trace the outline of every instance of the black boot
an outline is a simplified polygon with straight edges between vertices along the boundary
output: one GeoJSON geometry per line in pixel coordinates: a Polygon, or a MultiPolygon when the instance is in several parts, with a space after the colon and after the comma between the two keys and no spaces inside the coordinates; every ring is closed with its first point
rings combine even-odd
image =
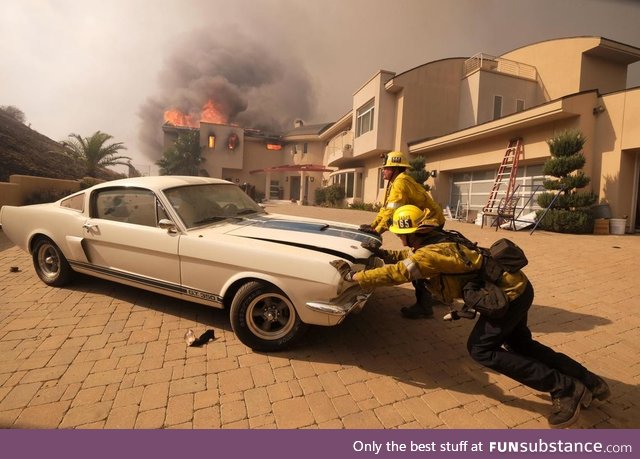
{"type": "Polygon", "coordinates": [[[578,420],[580,412],[580,406],[587,408],[591,402],[592,396],[590,391],[580,382],[575,379],[573,390],[566,395],[552,398],[553,407],[552,412],[548,418],[549,425],[554,428],[563,428],[568,427],[578,420]]]}
{"type": "Polygon", "coordinates": [[[402,307],[401,312],[402,316],[409,319],[432,318],[434,314],[431,304],[417,303],[409,307],[402,307]]]}
{"type": "Polygon", "coordinates": [[[589,372],[583,383],[592,394],[593,398],[595,398],[600,401],[603,401],[610,397],[611,393],[610,389],[606,381],[597,375],[593,373],[589,372]]]}

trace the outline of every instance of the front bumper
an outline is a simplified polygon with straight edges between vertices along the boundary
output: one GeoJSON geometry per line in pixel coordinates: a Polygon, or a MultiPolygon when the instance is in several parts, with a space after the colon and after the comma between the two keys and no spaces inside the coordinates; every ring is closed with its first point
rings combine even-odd
{"type": "Polygon", "coordinates": [[[346,291],[340,296],[330,301],[311,301],[306,303],[306,306],[314,312],[324,314],[327,318],[327,325],[332,326],[340,323],[350,314],[360,312],[364,307],[372,292],[366,292],[357,287],[346,291]]]}

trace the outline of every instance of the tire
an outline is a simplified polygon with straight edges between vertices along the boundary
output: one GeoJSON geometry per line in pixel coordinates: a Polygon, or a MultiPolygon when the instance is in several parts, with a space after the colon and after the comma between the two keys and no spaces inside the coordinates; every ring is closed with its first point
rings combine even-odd
{"type": "Polygon", "coordinates": [[[236,335],[242,343],[256,351],[273,352],[282,350],[290,346],[304,334],[308,326],[301,321],[292,303],[280,290],[269,284],[257,281],[251,281],[240,287],[233,300],[230,308],[231,324],[236,335]]]}
{"type": "Polygon", "coordinates": [[[32,257],[35,270],[39,278],[46,284],[50,286],[60,287],[70,282],[73,272],[67,260],[56,244],[47,238],[40,238],[35,242],[32,257]]]}

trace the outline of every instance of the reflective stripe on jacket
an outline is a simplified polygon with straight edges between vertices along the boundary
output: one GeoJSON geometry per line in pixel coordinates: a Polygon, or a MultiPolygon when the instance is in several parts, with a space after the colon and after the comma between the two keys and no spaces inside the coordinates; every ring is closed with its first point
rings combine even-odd
{"type": "Polygon", "coordinates": [[[404,205],[414,205],[422,209],[428,209],[427,218],[436,220],[442,226],[445,222],[445,218],[442,209],[433,199],[428,191],[408,174],[406,172],[402,172],[391,182],[387,186],[385,201],[376,218],[371,226],[380,234],[387,230],[391,223],[394,211],[404,205]]]}
{"type": "MultiPolygon", "coordinates": [[[[427,245],[414,251],[410,249],[400,250],[384,250],[385,267],[357,272],[354,278],[362,287],[368,289],[378,286],[403,284],[419,279],[424,279],[428,288],[434,297],[442,301],[449,303],[458,298],[462,298],[462,290],[465,284],[477,277],[478,273],[482,266],[482,255],[466,247],[449,242],[427,245]]],[[[510,300],[517,298],[524,290],[528,281],[523,272],[512,273],[504,273],[501,279],[496,283],[505,293],[510,300]]]]}

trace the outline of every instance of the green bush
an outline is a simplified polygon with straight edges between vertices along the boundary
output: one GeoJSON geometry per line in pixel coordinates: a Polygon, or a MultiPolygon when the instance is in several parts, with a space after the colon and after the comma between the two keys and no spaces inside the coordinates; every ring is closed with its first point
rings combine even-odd
{"type": "Polygon", "coordinates": [[[46,203],[54,202],[72,193],[72,190],[37,190],[28,195],[24,200],[24,204],[28,205],[46,203]]]}
{"type": "Polygon", "coordinates": [[[428,191],[430,190],[430,186],[426,184],[426,182],[430,176],[428,171],[425,170],[426,159],[422,156],[418,156],[413,158],[409,159],[409,164],[411,165],[411,169],[408,169],[407,172],[416,182],[420,184],[428,191]]]}
{"type": "MultiPolygon", "coordinates": [[[[566,209],[564,210],[574,209],[587,208],[593,205],[597,200],[597,195],[592,192],[577,192],[570,194],[560,194],[554,203],[554,208],[559,209],[566,209]]],[[[553,199],[555,195],[554,193],[546,192],[538,194],[537,201],[540,207],[547,208],[553,199]]]]}
{"type": "Polygon", "coordinates": [[[536,220],[539,220],[538,228],[549,231],[565,233],[584,234],[589,234],[593,232],[594,224],[594,219],[592,214],[588,209],[573,210],[569,210],[552,208],[548,210],[541,222],[540,218],[544,210],[540,210],[536,212],[536,220]]]}
{"type": "MultiPolygon", "coordinates": [[[[553,203],[553,208],[549,209],[544,218],[537,226],[543,229],[557,232],[574,233],[588,233],[593,231],[594,221],[589,207],[597,201],[597,195],[590,191],[586,192],[578,190],[587,186],[590,182],[590,178],[584,174],[582,168],[585,163],[585,158],[581,151],[586,140],[579,130],[568,130],[560,133],[547,141],[551,156],[545,163],[543,169],[544,174],[556,178],[547,178],[543,183],[544,188],[555,192],[545,192],[538,195],[537,202],[543,208],[549,208],[557,192],[557,198],[553,203]]],[[[537,220],[542,215],[542,211],[537,211],[537,220]]]]}
{"type": "Polygon", "coordinates": [[[102,183],[105,181],[97,178],[91,177],[86,176],[79,180],[81,190],[88,188],[97,184],[102,183]]]}
{"type": "Polygon", "coordinates": [[[315,201],[316,205],[322,205],[326,206],[335,207],[341,205],[345,197],[345,192],[343,187],[338,184],[316,189],[315,194],[315,201]]]}
{"type": "Polygon", "coordinates": [[[349,205],[350,208],[356,210],[361,210],[365,211],[378,212],[380,209],[380,204],[365,203],[359,202],[357,202],[349,205]]]}

